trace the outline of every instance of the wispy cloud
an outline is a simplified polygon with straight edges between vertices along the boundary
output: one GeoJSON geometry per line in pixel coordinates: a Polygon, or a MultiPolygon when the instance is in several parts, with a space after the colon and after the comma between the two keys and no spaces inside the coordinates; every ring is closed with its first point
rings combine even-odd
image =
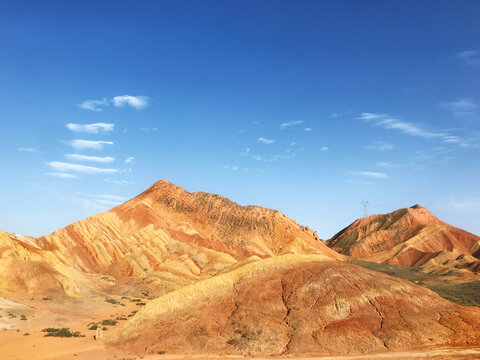
{"type": "Polygon", "coordinates": [[[149,128],[143,127],[139,130],[146,132],[152,132],[150,131],[154,132],[158,131],[158,128],[157,127],[149,128]]]}
{"type": "Polygon", "coordinates": [[[114,143],[110,141],[100,141],[84,140],[74,139],[76,140],[71,140],[66,142],[75,149],[78,150],[90,149],[97,150],[101,150],[103,149],[105,145],[113,145],[114,143]]]}
{"type": "Polygon", "coordinates": [[[235,171],[239,169],[239,166],[225,165],[224,168],[227,169],[231,169],[231,170],[235,171]]]}
{"type": "Polygon", "coordinates": [[[473,99],[469,98],[462,98],[452,102],[444,102],[441,104],[443,108],[450,110],[452,114],[459,117],[469,115],[473,113],[479,106],[473,99]]]}
{"type": "Polygon", "coordinates": [[[129,157],[125,159],[125,163],[129,163],[133,162],[134,158],[135,157],[129,157]]]}
{"type": "Polygon", "coordinates": [[[457,53],[455,57],[464,65],[469,65],[471,66],[476,65],[480,65],[480,51],[478,50],[467,50],[457,53]]]}
{"type": "Polygon", "coordinates": [[[78,107],[85,110],[95,111],[99,112],[102,111],[102,106],[108,106],[108,101],[105,99],[101,100],[87,100],[81,103],[82,104],[77,104],[78,107]]]}
{"type": "Polygon", "coordinates": [[[135,184],[135,182],[134,181],[122,180],[118,180],[104,179],[103,181],[110,183],[112,183],[118,185],[126,185],[135,184]]]}
{"type": "Polygon", "coordinates": [[[379,142],[375,142],[372,144],[364,146],[365,149],[376,151],[390,151],[396,149],[396,147],[392,144],[381,141],[377,141],[379,142]]]}
{"type": "Polygon", "coordinates": [[[49,172],[51,173],[46,173],[46,175],[56,177],[63,178],[74,179],[78,178],[75,175],[67,173],[59,172],[49,172]]]}
{"type": "Polygon", "coordinates": [[[119,107],[130,106],[136,109],[142,109],[148,106],[149,100],[149,98],[145,96],[139,96],[123,95],[121,96],[115,96],[112,101],[115,107],[119,107]]]}
{"type": "Polygon", "coordinates": [[[461,137],[452,135],[450,135],[442,138],[442,142],[448,144],[455,144],[460,146],[461,147],[465,147],[465,148],[469,147],[473,147],[476,146],[467,140],[461,137]]]}
{"type": "Polygon", "coordinates": [[[305,128],[304,131],[306,132],[310,132],[314,129],[310,128],[305,128]]]}
{"type": "Polygon", "coordinates": [[[107,163],[112,162],[116,159],[112,157],[105,157],[89,156],[77,154],[65,154],[65,158],[76,161],[84,161],[102,163],[107,163]]]}
{"type": "Polygon", "coordinates": [[[252,155],[252,159],[257,161],[272,162],[282,159],[288,159],[296,157],[298,154],[304,150],[304,148],[300,148],[300,149],[293,150],[293,151],[289,149],[285,150],[285,152],[280,154],[276,154],[270,157],[263,157],[257,154],[252,155]]]}
{"type": "Polygon", "coordinates": [[[101,130],[106,132],[111,131],[113,131],[115,125],[110,123],[103,123],[85,124],[81,124],[67,123],[66,126],[69,130],[76,132],[93,133],[97,133],[101,130]]]}
{"type": "Polygon", "coordinates": [[[384,173],[375,172],[369,171],[349,171],[348,174],[362,176],[373,178],[387,178],[388,176],[384,173]]]}
{"type": "Polygon", "coordinates": [[[265,144],[271,144],[275,142],[276,140],[264,138],[263,137],[259,137],[261,138],[258,138],[258,141],[265,144]]]}
{"type": "Polygon", "coordinates": [[[38,150],[34,148],[28,147],[21,147],[17,148],[18,151],[25,152],[37,152],[38,150]]]}
{"type": "Polygon", "coordinates": [[[329,150],[329,148],[325,146],[323,146],[320,150],[323,152],[328,152],[329,150]]]}
{"type": "Polygon", "coordinates": [[[76,164],[70,163],[53,161],[46,164],[58,172],[76,172],[90,174],[110,174],[117,173],[118,169],[105,168],[101,168],[95,167],[76,164]]]}
{"type": "Polygon", "coordinates": [[[395,164],[388,162],[378,162],[377,161],[376,166],[384,168],[392,168],[392,169],[397,168],[408,167],[406,166],[412,165],[412,163],[396,164],[395,164]]]}
{"type": "Polygon", "coordinates": [[[427,131],[416,125],[412,123],[403,121],[400,120],[387,114],[367,113],[362,113],[360,117],[356,118],[371,124],[375,126],[380,126],[386,129],[390,129],[397,130],[401,132],[412,136],[416,136],[426,138],[439,138],[446,135],[445,133],[431,132],[427,131]]]}
{"type": "Polygon", "coordinates": [[[241,152],[240,155],[243,156],[247,155],[249,154],[251,150],[250,148],[246,148],[245,151],[241,152]]]}
{"type": "Polygon", "coordinates": [[[297,120],[295,121],[291,121],[283,123],[280,125],[280,129],[283,130],[289,127],[299,125],[305,122],[301,120],[297,120]]]}

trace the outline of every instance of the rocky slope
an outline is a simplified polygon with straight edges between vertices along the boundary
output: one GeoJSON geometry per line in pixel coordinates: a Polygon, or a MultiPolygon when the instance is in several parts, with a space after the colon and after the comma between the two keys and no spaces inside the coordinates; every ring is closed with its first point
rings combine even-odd
{"type": "Polygon", "coordinates": [[[416,205],[410,208],[401,209],[388,214],[380,215],[373,215],[366,218],[359,219],[338,233],[327,242],[329,246],[342,254],[368,261],[409,266],[420,266],[425,272],[446,273],[452,270],[470,272],[476,274],[480,273],[480,237],[450,225],[438,219],[426,209],[420,205],[416,205]]]}
{"type": "Polygon", "coordinates": [[[157,352],[208,354],[239,354],[255,356],[280,355],[338,355],[421,348],[430,346],[480,344],[480,309],[463,308],[442,299],[432,292],[420,286],[319,255],[285,255],[252,262],[232,271],[196,283],[170,293],[152,301],[121,328],[109,334],[107,340],[110,345],[139,354],[157,352]]]}

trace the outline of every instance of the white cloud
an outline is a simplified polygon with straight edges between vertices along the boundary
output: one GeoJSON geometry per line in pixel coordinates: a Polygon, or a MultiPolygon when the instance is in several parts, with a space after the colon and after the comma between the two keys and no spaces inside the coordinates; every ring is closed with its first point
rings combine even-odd
{"type": "Polygon", "coordinates": [[[115,96],[112,101],[115,107],[119,107],[130,106],[136,109],[140,109],[144,108],[148,105],[149,99],[150,98],[143,96],[139,96],[124,95],[120,96],[115,96]]]}
{"type": "Polygon", "coordinates": [[[324,145],[321,149],[322,152],[326,152],[329,151],[329,148],[325,146],[324,145]]]}
{"type": "Polygon", "coordinates": [[[16,149],[19,151],[24,152],[37,152],[38,150],[33,148],[27,147],[28,148],[22,147],[16,149]]]}
{"type": "Polygon", "coordinates": [[[257,139],[259,140],[258,141],[263,143],[266,144],[271,144],[275,142],[277,140],[268,139],[261,137],[257,139]]]}
{"type": "Polygon", "coordinates": [[[101,130],[106,131],[113,131],[115,125],[110,123],[103,123],[85,124],[81,124],[67,123],[66,126],[69,130],[76,132],[93,133],[98,133],[100,129],[101,130]]]}
{"type": "Polygon", "coordinates": [[[102,110],[101,106],[108,106],[108,103],[106,99],[102,99],[104,100],[87,100],[81,103],[76,105],[82,109],[87,110],[100,112],[102,110]]]}
{"type": "Polygon", "coordinates": [[[480,51],[478,50],[466,50],[456,54],[456,57],[462,64],[467,65],[480,65],[480,51]]]}
{"type": "Polygon", "coordinates": [[[110,141],[100,141],[82,140],[77,139],[66,142],[76,150],[92,149],[97,150],[101,150],[103,149],[105,145],[113,145],[114,143],[110,141]]]}
{"type": "Polygon", "coordinates": [[[77,177],[75,175],[67,173],[59,172],[49,172],[51,173],[46,173],[46,175],[56,177],[63,178],[76,179],[77,177]]]}
{"type": "Polygon", "coordinates": [[[386,129],[393,129],[412,136],[416,136],[426,138],[439,138],[446,135],[445,133],[438,133],[426,131],[414,124],[409,122],[402,121],[387,114],[366,113],[362,113],[360,117],[357,117],[357,119],[365,121],[375,126],[380,126],[386,129]]]}
{"type": "Polygon", "coordinates": [[[59,172],[77,172],[89,174],[97,174],[101,173],[106,174],[110,174],[117,173],[118,169],[101,168],[70,163],[60,162],[55,161],[47,163],[50,167],[59,172]]]}
{"type": "Polygon", "coordinates": [[[289,145],[293,146],[297,145],[297,142],[293,141],[289,143],[291,144],[289,145]]]}
{"type": "Polygon", "coordinates": [[[392,144],[380,141],[376,142],[375,142],[372,144],[364,146],[365,149],[377,151],[390,151],[396,149],[396,147],[392,144]]]}
{"type": "Polygon", "coordinates": [[[304,121],[300,120],[296,120],[298,121],[291,121],[283,123],[280,125],[280,129],[284,130],[285,128],[298,125],[304,123],[304,121]]]}
{"type": "Polygon", "coordinates": [[[377,172],[365,171],[349,171],[348,174],[349,174],[368,177],[373,178],[387,178],[388,176],[386,174],[377,172]]]}
{"type": "Polygon", "coordinates": [[[411,163],[397,164],[395,164],[388,162],[378,162],[377,161],[376,166],[384,168],[399,168],[406,167],[414,164],[411,163]]]}
{"type": "Polygon", "coordinates": [[[147,128],[143,127],[139,130],[146,132],[150,132],[151,131],[155,132],[159,130],[158,129],[157,127],[151,128],[147,128]]]}
{"type": "Polygon", "coordinates": [[[304,130],[305,132],[309,132],[312,131],[312,128],[305,128],[304,130]]]}
{"type": "Polygon", "coordinates": [[[461,137],[452,135],[450,135],[442,138],[442,142],[443,142],[447,144],[455,144],[460,146],[461,147],[473,147],[475,146],[465,139],[461,137]]]}
{"type": "Polygon", "coordinates": [[[112,157],[105,157],[89,156],[77,154],[65,154],[65,158],[76,161],[85,161],[103,163],[107,163],[112,162],[116,159],[112,157]]]}
{"type": "Polygon", "coordinates": [[[288,159],[296,157],[298,154],[304,150],[304,148],[300,148],[293,151],[290,149],[285,150],[285,152],[281,154],[276,154],[268,158],[266,158],[256,154],[252,155],[252,159],[257,161],[272,162],[282,159],[288,159]]]}
{"type": "Polygon", "coordinates": [[[129,163],[133,162],[134,158],[135,157],[127,157],[129,158],[125,159],[125,163],[129,163]]]}

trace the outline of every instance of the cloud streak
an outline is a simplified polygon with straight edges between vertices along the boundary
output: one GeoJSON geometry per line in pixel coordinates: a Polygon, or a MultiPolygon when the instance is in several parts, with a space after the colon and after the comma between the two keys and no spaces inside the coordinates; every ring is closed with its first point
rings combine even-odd
{"type": "Polygon", "coordinates": [[[90,99],[83,102],[79,104],[76,105],[83,110],[87,110],[99,112],[103,110],[101,107],[103,106],[107,106],[109,105],[107,100],[106,99],[100,100],[94,100],[90,99]]]}
{"type": "Polygon", "coordinates": [[[36,152],[39,150],[30,147],[24,148],[26,147],[21,147],[16,149],[21,152],[36,152]]]}
{"type": "Polygon", "coordinates": [[[476,65],[480,65],[480,51],[478,50],[466,50],[456,54],[456,58],[464,65],[474,66],[476,65]]]}
{"type": "Polygon", "coordinates": [[[105,168],[101,168],[95,167],[76,164],[70,163],[53,161],[46,164],[53,169],[59,172],[74,172],[90,174],[113,174],[118,172],[118,169],[105,168]]]}
{"type": "Polygon", "coordinates": [[[93,149],[94,150],[101,150],[103,149],[105,145],[113,145],[114,143],[110,141],[98,141],[86,140],[74,139],[76,140],[71,140],[66,143],[70,145],[70,146],[77,150],[93,149]]]}
{"type": "Polygon", "coordinates": [[[375,172],[369,171],[349,171],[348,174],[354,175],[363,176],[371,178],[387,178],[388,176],[384,173],[375,172]]]}
{"type": "Polygon", "coordinates": [[[103,123],[83,124],[67,123],[66,126],[68,129],[74,132],[93,133],[98,133],[99,131],[103,131],[107,132],[109,131],[113,131],[115,125],[111,123],[103,123]]]}
{"type": "Polygon", "coordinates": [[[376,151],[390,151],[396,149],[396,147],[392,144],[380,141],[376,142],[375,142],[372,144],[364,146],[365,149],[376,151]]]}
{"type": "Polygon", "coordinates": [[[295,126],[303,123],[305,122],[301,120],[297,120],[295,121],[291,121],[283,123],[280,125],[280,129],[283,130],[289,127],[295,126]]]}
{"type": "Polygon", "coordinates": [[[101,163],[107,163],[112,162],[116,159],[113,157],[105,157],[89,156],[77,154],[65,154],[65,158],[69,159],[67,160],[80,161],[94,162],[101,163]]]}
{"type": "Polygon", "coordinates": [[[72,174],[60,172],[49,172],[51,173],[46,173],[46,175],[55,177],[64,178],[73,179],[77,179],[77,176],[76,176],[72,174]]]}
{"type": "Polygon", "coordinates": [[[258,141],[265,144],[271,144],[275,142],[276,142],[276,140],[264,138],[263,137],[259,137],[261,138],[258,138],[258,141]]]}

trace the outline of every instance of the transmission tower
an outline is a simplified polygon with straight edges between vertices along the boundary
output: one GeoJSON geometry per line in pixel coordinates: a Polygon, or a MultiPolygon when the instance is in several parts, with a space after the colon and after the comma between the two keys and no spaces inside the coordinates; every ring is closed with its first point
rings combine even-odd
{"type": "Polygon", "coordinates": [[[368,202],[369,204],[368,200],[362,200],[362,202],[361,202],[363,206],[363,215],[364,217],[368,217],[368,202]]]}

